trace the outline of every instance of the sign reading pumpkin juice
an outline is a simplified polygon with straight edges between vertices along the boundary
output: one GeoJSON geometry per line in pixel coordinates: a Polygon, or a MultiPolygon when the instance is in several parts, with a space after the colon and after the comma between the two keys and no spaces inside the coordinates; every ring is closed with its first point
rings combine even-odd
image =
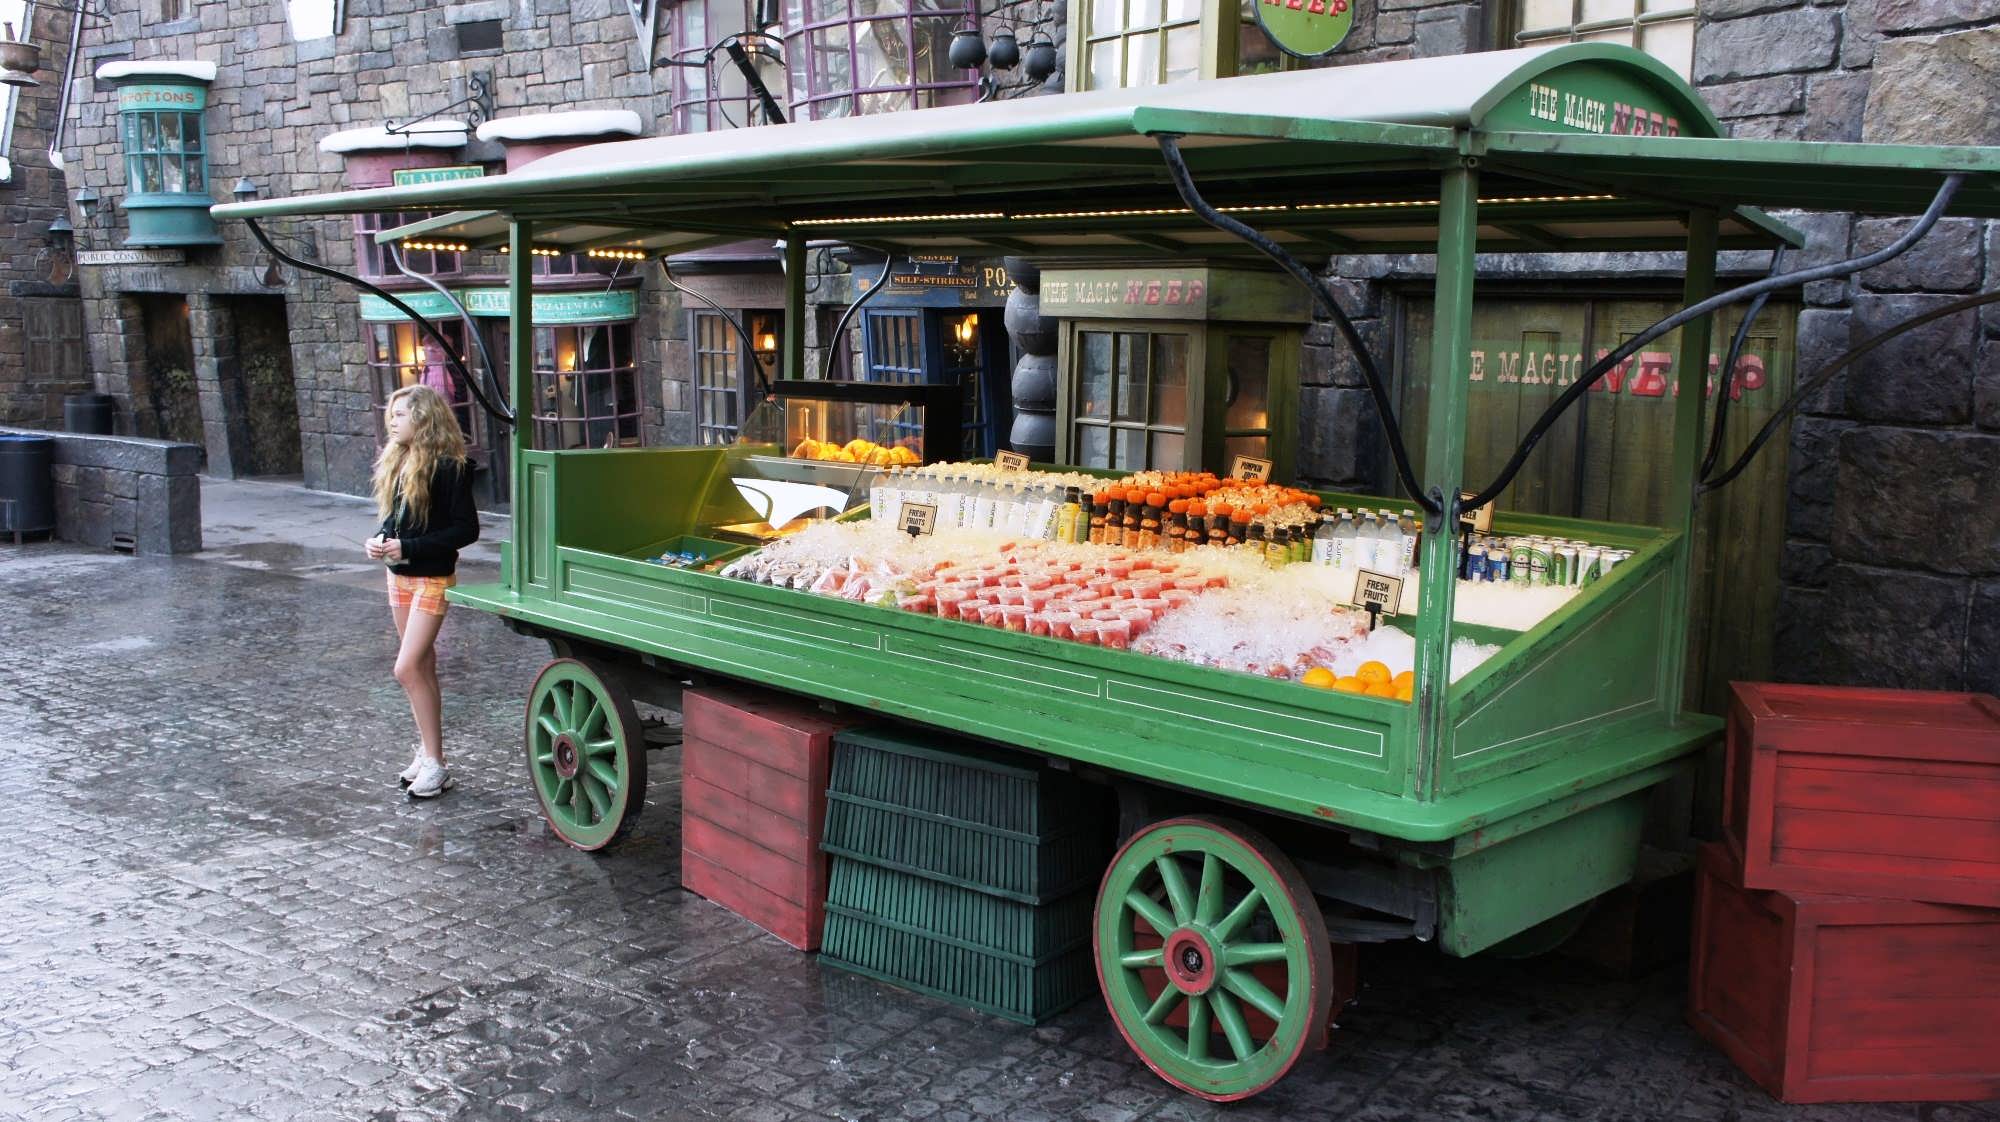
{"type": "Polygon", "coordinates": [[[1255,6],[1258,23],[1273,43],[1288,54],[1303,58],[1319,57],[1330,53],[1349,35],[1353,22],[1353,0],[1258,0],[1255,6]]]}

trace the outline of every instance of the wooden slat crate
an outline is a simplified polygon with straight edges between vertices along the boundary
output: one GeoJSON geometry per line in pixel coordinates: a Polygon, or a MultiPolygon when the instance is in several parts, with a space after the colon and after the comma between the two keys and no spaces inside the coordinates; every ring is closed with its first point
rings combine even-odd
{"type": "Polygon", "coordinates": [[[1752,888],[1859,895],[2000,907],[2000,701],[1988,695],[1746,683],[1735,683],[1728,733],[1724,818],[1726,840],[1740,862],[1742,882],[1752,888]]]}
{"type": "Polygon", "coordinates": [[[684,887],[735,912],[801,950],[817,950],[823,926],[827,882],[826,859],[820,849],[832,736],[858,722],[822,711],[816,704],[776,693],[740,688],[705,687],[687,691],[684,700],[682,874],[684,887]]]}
{"type": "Polygon", "coordinates": [[[1975,1101],[2000,1097],[2000,910],[1884,899],[1744,889],[1736,879],[1733,859],[1720,844],[1704,845],[1698,871],[1688,1015],[1694,1027],[1776,1098],[1793,1103],[1868,1101],[1975,1101]]]}

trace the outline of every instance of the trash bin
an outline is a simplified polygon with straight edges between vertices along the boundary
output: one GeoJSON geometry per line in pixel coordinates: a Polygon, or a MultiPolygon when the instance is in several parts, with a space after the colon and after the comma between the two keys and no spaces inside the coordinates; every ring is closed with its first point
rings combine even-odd
{"type": "Polygon", "coordinates": [[[0,434],[0,533],[17,534],[53,531],[55,516],[52,464],[55,443],[52,437],[35,435],[0,434]]]}
{"type": "Polygon", "coordinates": [[[64,426],[68,432],[82,434],[109,435],[113,433],[113,412],[115,400],[111,395],[100,393],[65,395],[63,402],[64,426]]]}

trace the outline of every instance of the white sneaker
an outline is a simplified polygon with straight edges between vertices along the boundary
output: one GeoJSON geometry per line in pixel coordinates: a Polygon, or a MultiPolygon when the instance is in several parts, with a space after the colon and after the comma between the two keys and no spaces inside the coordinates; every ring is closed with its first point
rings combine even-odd
{"type": "Polygon", "coordinates": [[[455,785],[446,767],[427,758],[420,762],[418,772],[408,788],[408,795],[413,798],[432,798],[455,785]]]}
{"type": "Polygon", "coordinates": [[[399,785],[405,788],[409,787],[417,778],[426,759],[426,755],[420,742],[415,748],[411,762],[398,776],[399,785]]]}

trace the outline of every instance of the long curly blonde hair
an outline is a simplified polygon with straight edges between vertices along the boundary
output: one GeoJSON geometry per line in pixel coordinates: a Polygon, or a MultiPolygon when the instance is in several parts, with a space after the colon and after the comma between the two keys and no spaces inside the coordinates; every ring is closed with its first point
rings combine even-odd
{"type": "Polygon", "coordinates": [[[428,518],[431,503],[430,480],[439,461],[464,462],[466,455],[464,436],[449,403],[432,388],[420,384],[403,387],[392,394],[385,405],[385,418],[392,415],[399,402],[407,402],[412,431],[406,442],[390,438],[375,461],[371,490],[381,516],[388,517],[399,499],[411,518],[420,523],[428,518]]]}

